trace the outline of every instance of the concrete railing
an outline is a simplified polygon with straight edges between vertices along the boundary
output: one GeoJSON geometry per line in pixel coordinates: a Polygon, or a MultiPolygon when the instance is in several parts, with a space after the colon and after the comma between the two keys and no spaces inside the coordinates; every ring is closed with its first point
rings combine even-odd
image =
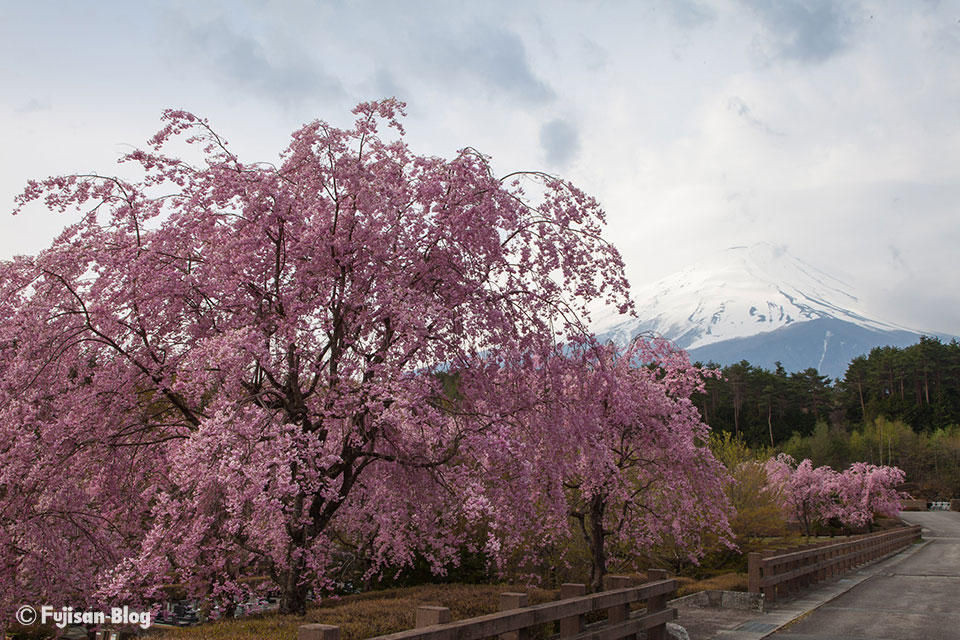
{"type": "Polygon", "coordinates": [[[811,545],[790,550],[748,554],[748,590],[753,593],[763,593],[765,601],[769,602],[814,583],[843,573],[867,562],[886,556],[907,546],[921,537],[921,526],[912,526],[888,531],[856,536],[840,543],[811,545]]]}
{"type": "MultiPolygon", "coordinates": [[[[527,593],[502,593],[500,597],[500,612],[451,623],[450,610],[444,607],[418,607],[416,615],[416,628],[379,637],[374,640],[478,640],[497,636],[502,640],[525,640],[531,627],[558,622],[559,638],[566,640],[586,640],[594,638],[613,640],[635,636],[639,631],[646,631],[648,640],[665,640],[667,623],[677,618],[677,609],[667,607],[668,596],[678,589],[678,581],[666,577],[666,571],[649,570],[647,583],[635,586],[631,578],[609,575],[605,581],[605,591],[588,595],[584,584],[565,584],[561,586],[560,600],[529,606],[527,593]],[[584,624],[586,614],[606,611],[606,620],[588,625],[584,624]],[[646,601],[646,609],[631,612],[630,605],[640,601],[646,601]]],[[[299,627],[297,640],[339,640],[339,627],[319,624],[309,624],[299,627]]]]}

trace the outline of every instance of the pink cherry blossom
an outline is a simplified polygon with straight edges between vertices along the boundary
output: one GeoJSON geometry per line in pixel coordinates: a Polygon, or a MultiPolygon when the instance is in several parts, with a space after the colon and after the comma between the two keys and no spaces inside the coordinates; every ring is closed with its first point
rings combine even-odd
{"type": "Polygon", "coordinates": [[[639,559],[653,547],[667,544],[695,561],[705,552],[704,535],[715,535],[732,547],[730,525],[731,507],[724,491],[725,470],[706,445],[709,429],[689,397],[703,388],[703,376],[713,374],[692,367],[685,353],[665,341],[638,339],[623,351],[612,345],[598,345],[587,342],[572,346],[567,360],[567,411],[572,449],[568,457],[555,463],[561,472],[568,513],[575,519],[592,552],[592,587],[600,589],[608,555],[614,552],[621,562],[639,559]]]}
{"type": "Polygon", "coordinates": [[[877,514],[895,518],[901,507],[900,502],[902,495],[894,488],[904,482],[905,474],[900,468],[888,466],[878,466],[866,463],[858,462],[853,464],[841,474],[837,488],[840,507],[837,516],[844,524],[854,527],[871,526],[877,514]]]}
{"type": "MultiPolygon", "coordinates": [[[[561,384],[591,386],[568,367],[554,367],[555,340],[584,334],[588,303],[598,298],[628,310],[622,258],[601,236],[604,216],[596,201],[566,181],[536,173],[497,179],[485,157],[467,148],[450,160],[413,154],[403,139],[403,104],[389,100],[358,105],[354,128],[342,130],[317,120],[296,131],[279,165],[242,162],[204,119],[172,109],[149,146],[124,158],[143,169],[139,182],[81,174],[31,182],[19,199],[18,212],[38,200],[51,210],[80,212],[46,251],[0,264],[0,598],[6,617],[20,601],[54,605],[140,601],[159,596],[159,586],[176,581],[201,598],[230,600],[250,587],[245,576],[266,576],[265,587],[280,590],[282,611],[300,612],[331,583],[328,569],[342,541],[362,543],[374,567],[425,556],[439,572],[469,535],[464,522],[489,521],[488,548],[493,553],[541,522],[519,504],[563,505],[556,483],[542,489],[543,461],[565,456],[563,470],[580,467],[583,492],[595,492],[610,478],[612,458],[592,471],[567,450],[573,417],[551,393],[561,384]],[[176,142],[189,144],[203,161],[192,165],[167,151],[176,142]],[[540,397],[523,385],[545,376],[551,381],[540,397]],[[460,376],[455,390],[443,390],[442,373],[460,376]]],[[[663,438],[672,428],[702,431],[683,397],[693,378],[669,356],[659,374],[636,372],[637,385],[668,390],[672,399],[626,398],[627,408],[607,407],[599,425],[582,418],[584,451],[603,450],[601,425],[647,415],[663,438]]],[[[643,543],[663,534],[668,523],[635,528],[643,543]]],[[[681,482],[681,475],[665,472],[649,482],[681,482]]],[[[609,388],[609,402],[620,401],[627,391],[609,388]]],[[[689,443],[675,445],[675,455],[693,452],[689,443]]],[[[628,489],[614,484],[608,490],[619,497],[628,489]]]]}
{"type": "Polygon", "coordinates": [[[856,462],[843,472],[837,472],[827,466],[814,467],[809,458],[797,464],[789,455],[781,454],[767,461],[766,466],[769,481],[780,488],[787,501],[794,520],[800,524],[808,537],[814,525],[836,519],[848,526],[859,527],[871,525],[877,515],[895,516],[900,508],[900,494],[894,487],[904,481],[904,472],[897,467],[879,466],[856,462]]]}

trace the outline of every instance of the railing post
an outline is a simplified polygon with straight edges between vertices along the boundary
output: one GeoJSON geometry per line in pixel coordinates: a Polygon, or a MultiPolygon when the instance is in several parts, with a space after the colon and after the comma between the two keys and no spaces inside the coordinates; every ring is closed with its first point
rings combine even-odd
{"type": "Polygon", "coordinates": [[[760,580],[761,576],[760,571],[760,562],[762,555],[758,552],[750,552],[748,555],[748,592],[760,594],[760,580]]]}
{"type": "Polygon", "coordinates": [[[298,631],[297,640],[339,640],[340,636],[340,630],[338,626],[327,625],[323,624],[306,624],[299,626],[298,631]]]}
{"type": "MultiPolygon", "coordinates": [[[[665,610],[667,601],[667,594],[661,594],[648,599],[646,605],[647,614],[665,610]]],[[[646,636],[647,640],[666,640],[666,627],[665,623],[647,629],[646,636]]],[[[667,571],[658,569],[648,569],[647,574],[648,583],[650,582],[667,579],[667,571]]]]}
{"type": "MultiPolygon", "coordinates": [[[[763,551],[761,554],[761,561],[757,564],[759,564],[761,578],[766,578],[777,572],[772,571],[768,565],[763,562],[763,559],[770,556],[774,552],[768,551],[763,551]]],[[[762,591],[765,601],[770,602],[776,601],[777,593],[780,585],[774,585],[762,587],[762,591]]]]}
{"type": "Polygon", "coordinates": [[[416,611],[415,627],[418,628],[451,622],[451,614],[449,608],[440,606],[419,606],[416,611]]]}
{"type": "Polygon", "coordinates": [[[815,574],[814,582],[819,582],[825,579],[825,569],[823,565],[828,553],[827,549],[823,549],[818,551],[814,558],[816,562],[819,566],[815,574]]]}
{"type": "MultiPolygon", "coordinates": [[[[797,590],[801,590],[807,586],[807,582],[809,577],[807,573],[805,573],[806,565],[805,558],[800,557],[796,560],[794,569],[799,572],[799,574],[796,579],[795,585],[797,590]]],[[[810,545],[804,545],[804,548],[799,551],[807,551],[810,545]]]]}
{"type": "MultiPolygon", "coordinates": [[[[499,607],[500,611],[507,611],[522,608],[528,606],[529,599],[528,594],[524,593],[505,592],[500,594],[500,598],[499,607]]],[[[507,632],[500,635],[500,640],[528,640],[528,629],[521,629],[516,631],[507,632]]]]}
{"type": "MultiPolygon", "coordinates": [[[[625,576],[616,576],[606,575],[603,580],[604,591],[627,588],[633,585],[633,579],[625,576]]],[[[629,603],[608,608],[608,622],[619,622],[627,620],[629,613],[629,603]]]]}
{"type": "MultiPolygon", "coordinates": [[[[578,634],[582,632],[585,624],[585,619],[583,615],[576,615],[569,617],[560,619],[559,624],[559,638],[565,638],[570,637],[578,634]]],[[[586,584],[565,583],[560,586],[560,599],[563,600],[586,595],[586,584]]]]}
{"type": "MultiPolygon", "coordinates": [[[[797,588],[796,584],[797,578],[789,578],[783,583],[786,593],[793,593],[797,588]]],[[[797,565],[797,560],[789,560],[782,569],[786,573],[792,572],[797,565]]],[[[799,550],[797,546],[790,549],[790,553],[794,553],[799,550]]]]}

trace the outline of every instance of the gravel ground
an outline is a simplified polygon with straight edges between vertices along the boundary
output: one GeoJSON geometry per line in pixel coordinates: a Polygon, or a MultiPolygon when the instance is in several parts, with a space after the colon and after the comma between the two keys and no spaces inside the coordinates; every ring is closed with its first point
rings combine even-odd
{"type": "Polygon", "coordinates": [[[717,632],[734,628],[745,622],[763,615],[757,610],[731,609],[715,607],[683,606],[677,606],[679,616],[675,622],[686,629],[689,634],[691,640],[711,640],[717,632]]]}

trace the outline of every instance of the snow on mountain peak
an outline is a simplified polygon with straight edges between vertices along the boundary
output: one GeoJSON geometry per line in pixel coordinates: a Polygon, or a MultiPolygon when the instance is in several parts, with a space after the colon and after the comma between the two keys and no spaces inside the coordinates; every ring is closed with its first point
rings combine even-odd
{"type": "Polygon", "coordinates": [[[651,332],[672,340],[681,348],[692,349],[721,341],[775,330],[788,325],[820,318],[836,318],[867,328],[886,331],[902,328],[869,317],[857,309],[858,301],[846,283],[790,254],[785,247],[766,243],[759,243],[749,246],[736,246],[720,252],[650,285],[636,290],[637,318],[614,315],[599,319],[594,328],[595,332],[624,341],[641,332],[651,332]]]}

